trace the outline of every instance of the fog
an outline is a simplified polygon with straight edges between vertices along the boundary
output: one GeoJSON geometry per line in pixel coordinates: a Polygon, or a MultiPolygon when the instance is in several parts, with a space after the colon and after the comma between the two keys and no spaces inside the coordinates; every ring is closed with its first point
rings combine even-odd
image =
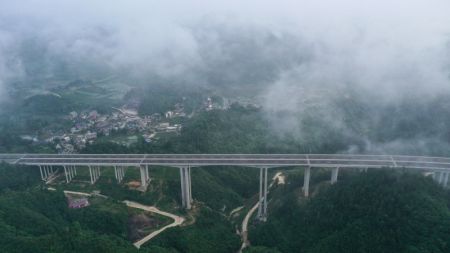
{"type": "MultiPolygon", "coordinates": [[[[81,0],[59,1],[42,0],[28,1],[0,1],[0,99],[8,100],[8,91],[14,83],[21,82],[31,86],[44,84],[36,80],[59,75],[63,71],[74,78],[114,73],[140,80],[146,85],[151,85],[153,78],[157,77],[170,83],[227,88],[247,86],[255,88],[255,93],[263,107],[274,131],[282,135],[286,134],[302,140],[312,133],[302,125],[303,118],[316,114],[322,124],[350,137],[356,134],[345,122],[345,114],[335,105],[346,100],[356,100],[368,107],[372,121],[366,124],[379,123],[377,109],[401,103],[406,99],[429,100],[450,92],[450,2],[445,0],[413,1],[359,1],[353,0],[331,1],[196,1],[91,1],[81,0]]],[[[434,137],[428,142],[426,138],[398,140],[378,145],[362,137],[367,143],[367,150],[377,152],[394,147],[439,141],[434,137]]]]}

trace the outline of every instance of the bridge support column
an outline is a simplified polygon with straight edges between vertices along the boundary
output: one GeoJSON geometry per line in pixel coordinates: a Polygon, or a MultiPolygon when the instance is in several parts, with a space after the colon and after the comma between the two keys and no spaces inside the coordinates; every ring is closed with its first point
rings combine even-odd
{"type": "Polygon", "coordinates": [[[49,174],[48,166],[46,164],[44,167],[46,177],[45,175],[45,179],[47,180],[50,176],[50,172],[49,174]]]}
{"type": "Polygon", "coordinates": [[[441,172],[437,171],[434,171],[433,174],[432,179],[433,177],[433,180],[439,184],[440,184],[441,176],[441,172]]]}
{"type": "Polygon", "coordinates": [[[260,189],[259,196],[258,215],[258,219],[264,222],[267,218],[267,190],[268,192],[267,185],[267,178],[268,168],[260,168],[260,189]]]}
{"type": "Polygon", "coordinates": [[[339,167],[338,168],[334,168],[332,169],[331,178],[331,184],[335,184],[337,181],[338,177],[339,167]]]}
{"type": "Polygon", "coordinates": [[[191,209],[192,200],[191,185],[190,172],[190,168],[188,167],[180,167],[181,194],[182,200],[182,207],[186,209],[191,209]]]}
{"type": "Polygon", "coordinates": [[[53,167],[52,166],[44,165],[39,165],[40,172],[41,178],[43,181],[47,181],[50,177],[54,175],[53,167]]]}
{"type": "Polygon", "coordinates": [[[48,176],[46,169],[46,166],[43,166],[43,177],[44,175],[43,179],[46,180],[47,180],[48,176]]]}
{"type": "Polygon", "coordinates": [[[146,181],[149,182],[150,181],[149,172],[148,165],[145,166],[145,171],[146,181]]]}
{"type": "Polygon", "coordinates": [[[148,167],[143,165],[140,166],[141,185],[139,188],[140,191],[144,191],[144,193],[147,189],[149,180],[148,173],[148,167]]]}
{"type": "Polygon", "coordinates": [[[439,172],[439,179],[438,183],[441,185],[443,185],[444,180],[445,172],[441,172],[443,171],[439,172]]]}
{"type": "Polygon", "coordinates": [[[120,183],[121,183],[125,174],[124,169],[124,167],[122,166],[118,166],[120,167],[115,166],[114,169],[115,167],[116,178],[119,184],[120,183]]]}
{"type": "Polygon", "coordinates": [[[191,176],[191,170],[190,166],[187,168],[188,172],[188,177],[189,193],[189,199],[191,204],[193,203],[192,192],[191,176]]]}
{"type": "Polygon", "coordinates": [[[303,187],[304,195],[305,197],[309,197],[309,187],[310,179],[310,175],[311,171],[310,173],[311,168],[310,167],[306,167],[308,168],[305,168],[304,175],[304,183],[303,187]]]}
{"type": "Polygon", "coordinates": [[[444,179],[442,185],[444,188],[447,188],[449,176],[450,172],[445,172],[444,179]]]}
{"type": "Polygon", "coordinates": [[[68,174],[69,182],[71,182],[73,177],[72,174],[72,166],[68,166],[67,171],[68,169],[68,174]]]}
{"type": "Polygon", "coordinates": [[[47,173],[47,176],[45,180],[47,180],[47,182],[50,178],[54,178],[56,174],[58,171],[58,169],[54,169],[52,165],[48,166],[49,168],[49,173],[47,173]]]}
{"type": "Polygon", "coordinates": [[[186,198],[186,207],[188,210],[191,209],[192,200],[191,195],[191,187],[190,172],[189,167],[185,167],[184,169],[185,177],[185,184],[186,190],[185,188],[186,198]]]}
{"type": "Polygon", "coordinates": [[[44,180],[44,175],[42,169],[43,168],[39,165],[40,172],[41,178],[41,180],[44,180]]]}
{"type": "Polygon", "coordinates": [[[64,171],[66,179],[66,183],[69,183],[70,180],[69,179],[67,167],[64,165],[63,168],[64,166],[64,171]]]}
{"type": "Polygon", "coordinates": [[[96,184],[94,183],[98,180],[100,173],[100,167],[98,166],[87,166],[89,167],[89,171],[90,175],[91,184],[96,184]]]}
{"type": "Polygon", "coordinates": [[[118,183],[122,183],[121,182],[123,178],[124,173],[123,172],[123,168],[122,166],[116,167],[118,166],[114,166],[115,173],[115,177],[118,183]]]}
{"type": "Polygon", "coordinates": [[[90,180],[91,184],[94,184],[94,181],[92,168],[89,164],[88,169],[89,167],[90,180]]]}
{"type": "Polygon", "coordinates": [[[75,166],[70,166],[71,178],[72,180],[74,178],[76,174],[75,171],[75,166]]]}
{"type": "Polygon", "coordinates": [[[184,172],[184,168],[180,167],[179,170],[180,168],[180,174],[181,190],[182,206],[184,208],[186,208],[186,202],[185,185],[184,172]]]}

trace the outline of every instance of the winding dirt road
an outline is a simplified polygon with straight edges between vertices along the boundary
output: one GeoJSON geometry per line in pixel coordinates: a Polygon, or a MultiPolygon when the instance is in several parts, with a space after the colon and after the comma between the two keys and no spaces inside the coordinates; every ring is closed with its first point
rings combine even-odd
{"type": "Polygon", "coordinates": [[[181,225],[185,220],[185,218],[180,216],[175,215],[164,211],[162,211],[157,208],[153,206],[148,206],[140,204],[139,203],[125,200],[123,203],[130,207],[156,213],[173,219],[175,221],[174,222],[163,227],[158,230],[155,231],[141,239],[133,244],[138,249],[145,243],[164,231],[169,228],[181,225]]]}
{"type": "MultiPolygon", "coordinates": [[[[163,227],[153,232],[141,239],[132,244],[139,249],[143,244],[150,240],[164,231],[169,228],[181,225],[185,220],[185,218],[180,216],[163,211],[162,211],[157,208],[153,206],[149,206],[143,205],[139,203],[126,200],[122,202],[128,206],[128,207],[135,208],[159,214],[170,218],[174,220],[174,222],[163,227]]],[[[92,196],[92,194],[88,193],[73,191],[64,191],[65,194],[71,194],[85,196],[92,196]]]]}

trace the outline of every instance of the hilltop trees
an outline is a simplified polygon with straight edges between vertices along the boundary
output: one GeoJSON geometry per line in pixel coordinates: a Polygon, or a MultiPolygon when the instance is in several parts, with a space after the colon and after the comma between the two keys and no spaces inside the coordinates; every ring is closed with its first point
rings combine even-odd
{"type": "Polygon", "coordinates": [[[255,228],[250,235],[252,243],[256,245],[263,245],[278,249],[282,252],[305,252],[309,253],[346,252],[450,252],[450,194],[440,188],[429,179],[420,175],[408,174],[399,174],[386,171],[372,172],[367,173],[354,175],[345,180],[320,191],[316,196],[305,202],[298,203],[298,199],[291,191],[287,192],[281,206],[271,212],[267,223],[255,228]]]}

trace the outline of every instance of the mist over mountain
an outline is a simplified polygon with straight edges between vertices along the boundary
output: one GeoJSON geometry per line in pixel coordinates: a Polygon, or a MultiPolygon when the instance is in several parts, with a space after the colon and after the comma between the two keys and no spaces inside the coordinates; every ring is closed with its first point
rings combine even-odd
{"type": "Polygon", "coordinates": [[[450,52],[450,0],[342,0],[338,1],[320,0],[239,0],[217,1],[195,0],[90,0],[0,0],[0,252],[17,253],[77,252],[204,253],[242,253],[417,252],[450,253],[450,52]]]}
{"type": "MultiPolygon", "coordinates": [[[[126,82],[146,86],[156,83],[193,88],[207,87],[249,97],[261,104],[271,127],[277,134],[305,141],[329,135],[336,135],[356,139],[346,152],[404,152],[414,145],[417,153],[424,152],[434,145],[447,146],[449,121],[447,111],[450,92],[450,18],[447,12],[450,3],[437,0],[425,3],[421,1],[371,1],[364,3],[348,0],[339,4],[326,2],[288,1],[277,3],[250,1],[244,4],[233,1],[221,3],[169,1],[162,3],[140,1],[136,4],[120,1],[113,3],[106,1],[69,1],[63,4],[52,1],[19,1],[12,3],[3,3],[0,12],[0,89],[2,102],[10,99],[16,87],[31,89],[57,85],[73,79],[95,79],[110,75],[118,76],[126,82]],[[416,122],[430,122],[426,130],[416,122]],[[323,129],[318,137],[317,126],[323,129]]],[[[21,99],[16,93],[13,100],[21,99]]]]}

